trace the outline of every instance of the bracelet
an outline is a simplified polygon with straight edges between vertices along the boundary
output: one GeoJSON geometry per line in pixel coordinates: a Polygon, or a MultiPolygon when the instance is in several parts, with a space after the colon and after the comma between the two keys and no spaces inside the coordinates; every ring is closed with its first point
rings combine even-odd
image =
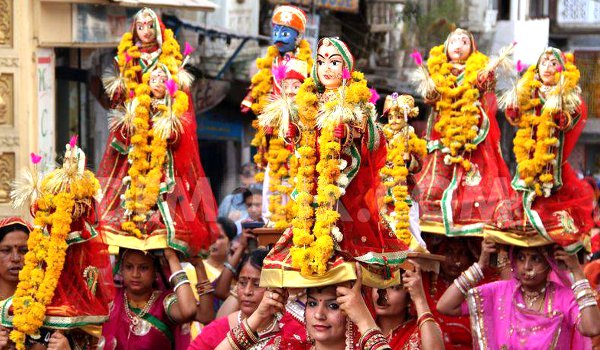
{"type": "Polygon", "coordinates": [[[419,316],[417,320],[417,324],[421,324],[422,323],[424,319],[428,318],[432,318],[435,316],[430,312],[425,312],[419,316]]]}
{"type": "Polygon", "coordinates": [[[169,283],[173,284],[175,282],[173,281],[178,275],[182,274],[185,274],[185,271],[182,269],[171,274],[171,276],[169,278],[169,283]]]}
{"type": "Polygon", "coordinates": [[[253,346],[258,342],[258,336],[251,331],[247,330],[243,322],[234,328],[227,334],[227,338],[230,345],[234,350],[242,350],[249,349],[253,346]]]}
{"type": "Polygon", "coordinates": [[[592,307],[597,307],[598,305],[596,300],[594,299],[587,299],[581,302],[578,302],[579,311],[582,312],[585,308],[592,307]]]}
{"type": "Polygon", "coordinates": [[[589,281],[586,279],[582,279],[580,280],[575,282],[571,285],[571,289],[574,291],[575,291],[580,288],[585,287],[591,287],[589,281]]]}
{"type": "Polygon", "coordinates": [[[226,262],[223,264],[226,269],[230,270],[233,274],[233,275],[237,275],[237,270],[228,262],[226,262]]]}
{"type": "Polygon", "coordinates": [[[421,331],[421,327],[426,323],[428,322],[432,322],[437,325],[437,323],[434,318],[428,317],[418,324],[419,331],[421,331]]]}
{"type": "Polygon", "coordinates": [[[178,288],[185,284],[186,284],[190,285],[190,281],[188,279],[187,281],[187,276],[185,280],[180,281],[173,289],[175,293],[176,292],[178,288]]]}
{"type": "Polygon", "coordinates": [[[465,297],[467,295],[467,291],[466,291],[458,280],[458,278],[454,280],[454,284],[459,290],[465,297]]]}
{"type": "Polygon", "coordinates": [[[358,343],[360,348],[363,349],[365,349],[365,345],[368,340],[376,334],[381,332],[379,328],[370,328],[364,332],[360,338],[358,343]]]}
{"type": "Polygon", "coordinates": [[[371,328],[364,332],[360,339],[358,343],[360,348],[364,350],[372,350],[385,349],[389,348],[389,345],[385,336],[384,336],[379,328],[371,328]]]}
{"type": "Polygon", "coordinates": [[[259,340],[260,340],[257,332],[252,330],[249,325],[248,323],[248,319],[247,318],[243,319],[241,324],[249,339],[255,343],[255,344],[259,342],[259,340]]]}

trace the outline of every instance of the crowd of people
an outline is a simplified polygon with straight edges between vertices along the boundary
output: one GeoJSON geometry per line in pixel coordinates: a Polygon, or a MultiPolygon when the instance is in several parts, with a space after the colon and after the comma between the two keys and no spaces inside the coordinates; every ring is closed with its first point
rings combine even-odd
{"type": "Polygon", "coordinates": [[[460,28],[450,32],[445,43],[432,49],[426,65],[417,52],[419,91],[432,109],[424,140],[407,121],[420,113],[412,95],[387,95],[381,121],[375,105],[378,97],[358,70],[348,46],[338,38],[321,38],[314,56],[303,36],[308,17],[300,8],[285,5],[277,7],[272,16],[273,42],[265,57],[257,60],[257,71],[241,109],[256,114],[255,163],[242,165],[239,187],[221,201],[218,210],[199,159],[189,74],[184,70],[192,49],[187,42],[182,54],[178,43],[154,11],[144,8],[134,16],[131,30],[123,36],[115,59],[116,75],[104,78],[106,91],[112,101],[110,135],[97,177],[85,168],[85,156],[74,137],[67,146],[62,166],[45,175],[28,174],[39,181],[14,192],[14,199],[29,198],[33,222],[17,217],[0,220],[0,349],[210,350],[281,350],[488,349],[600,349],[599,263],[597,231],[597,194],[566,162],[587,117],[572,56],[549,47],[501,100],[509,121],[518,128],[514,149],[518,165],[514,179],[501,156],[495,85],[497,70],[506,65],[510,50],[492,60],[478,51],[473,34],[460,28]],[[264,244],[264,232],[277,235],[278,241],[264,244]]]}

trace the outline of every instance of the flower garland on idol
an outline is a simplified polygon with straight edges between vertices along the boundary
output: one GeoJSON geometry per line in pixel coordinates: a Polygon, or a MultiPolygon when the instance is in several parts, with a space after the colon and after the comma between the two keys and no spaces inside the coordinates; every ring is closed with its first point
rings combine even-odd
{"type": "Polygon", "coordinates": [[[125,84],[128,94],[126,105],[131,104],[135,106],[132,116],[114,125],[125,124],[127,130],[131,130],[130,144],[131,148],[128,154],[128,160],[131,164],[127,176],[123,181],[129,184],[123,199],[128,219],[120,225],[123,230],[141,239],[142,233],[138,226],[147,220],[147,212],[156,204],[159,196],[163,169],[167,153],[168,141],[171,137],[177,137],[182,131],[180,117],[187,111],[189,102],[186,93],[178,90],[180,74],[192,48],[186,43],[186,60],[182,62],[182,56],[179,45],[170,29],[166,29],[164,33],[164,39],[157,65],[165,67],[171,77],[167,84],[170,96],[168,106],[161,106],[159,116],[151,117],[152,96],[148,83],[151,70],[143,75],[141,83],[137,84],[137,74],[142,68],[132,59],[141,57],[139,51],[132,41],[133,35],[129,32],[124,34],[118,48],[118,62],[120,71],[125,78],[125,84]]]}
{"type": "MultiPolygon", "coordinates": [[[[84,215],[91,202],[101,195],[100,184],[91,171],[84,169],[85,155],[76,145],[76,136],[67,147],[64,165],[44,177],[39,184],[35,182],[30,184],[40,194],[35,203],[34,229],[28,238],[28,251],[25,256],[25,264],[19,275],[19,282],[13,298],[14,327],[10,334],[10,338],[19,350],[25,349],[25,336],[36,336],[45,319],[46,307],[51,302],[65,262],[68,235],[71,231],[71,223],[84,215]]],[[[33,193],[34,189],[32,188],[24,192],[33,193]]],[[[32,178],[38,178],[36,173],[32,178]]]]}
{"type": "Polygon", "coordinates": [[[572,116],[580,104],[578,83],[580,76],[580,72],[573,63],[573,54],[566,54],[566,60],[563,72],[557,72],[557,85],[548,93],[547,100],[544,104],[540,116],[535,110],[543,103],[534,93],[542,86],[542,82],[536,78],[536,65],[530,66],[519,82],[517,89],[517,105],[522,114],[518,123],[518,129],[514,139],[514,148],[519,176],[521,184],[534,189],[537,196],[549,197],[555,181],[553,173],[554,167],[562,165],[556,163],[556,154],[559,141],[556,134],[557,125],[553,117],[562,111],[572,116]]]}
{"type": "Polygon", "coordinates": [[[292,266],[300,269],[303,275],[323,275],[327,270],[327,263],[333,253],[334,239],[339,242],[343,237],[336,223],[340,216],[337,207],[338,200],[343,195],[349,179],[341,172],[344,162],[341,158],[341,143],[334,136],[334,130],[338,124],[364,121],[358,119],[371,117],[362,113],[362,109],[367,106],[372,95],[363,74],[359,72],[351,73],[345,70],[342,85],[326,103],[320,105],[314,78],[306,79],[296,97],[301,128],[300,146],[297,151],[300,155],[298,170],[296,177],[296,209],[297,215],[292,222],[293,229],[292,266]],[[320,162],[316,163],[317,145],[319,145],[320,162]],[[316,129],[321,129],[317,144],[316,129]],[[316,196],[312,195],[316,188],[316,196]]]}
{"type": "MultiPolygon", "coordinates": [[[[273,88],[273,65],[280,56],[279,49],[273,45],[268,47],[266,56],[256,59],[256,65],[259,70],[252,78],[251,82],[252,84],[251,95],[253,102],[251,108],[254,114],[258,116],[264,111],[269,102],[268,98],[273,88]]],[[[259,170],[255,176],[257,182],[264,182],[264,165],[267,160],[264,153],[267,148],[267,144],[266,135],[256,120],[251,124],[256,131],[253,139],[251,141],[251,145],[257,148],[258,152],[254,155],[253,159],[259,170]]],[[[308,67],[312,66],[313,62],[310,43],[304,39],[300,41],[297,50],[296,59],[307,62],[308,67]]]]}
{"type": "Polygon", "coordinates": [[[436,108],[439,118],[434,127],[436,131],[440,133],[444,153],[448,153],[444,160],[448,164],[461,164],[467,171],[472,167],[467,155],[478,147],[472,142],[477,136],[479,130],[478,126],[480,117],[477,104],[480,94],[476,84],[478,73],[485,68],[489,58],[478,51],[473,52],[466,61],[463,84],[457,84],[457,77],[450,73],[454,65],[449,62],[444,49],[444,45],[440,45],[431,49],[427,64],[431,77],[435,83],[437,91],[441,94],[441,98],[436,104],[436,108]]]}

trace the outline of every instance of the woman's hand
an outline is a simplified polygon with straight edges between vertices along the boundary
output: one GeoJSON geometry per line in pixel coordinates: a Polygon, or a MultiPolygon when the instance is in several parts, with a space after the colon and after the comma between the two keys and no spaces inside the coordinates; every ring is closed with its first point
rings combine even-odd
{"type": "Polygon", "coordinates": [[[175,250],[171,248],[165,248],[164,250],[164,254],[165,258],[169,264],[174,263],[180,263],[179,257],[178,256],[175,250]]]}
{"type": "Polygon", "coordinates": [[[426,299],[422,281],[421,269],[419,264],[413,260],[407,260],[414,266],[415,270],[407,270],[403,273],[402,278],[403,285],[405,289],[409,292],[412,300],[415,304],[426,302],[426,299]]]}
{"type": "Polygon", "coordinates": [[[285,305],[288,297],[286,289],[276,288],[274,289],[267,289],[264,293],[262,300],[256,310],[248,319],[248,324],[252,330],[257,331],[264,328],[270,324],[275,316],[276,313],[285,313],[285,305]]]}
{"type": "Polygon", "coordinates": [[[363,332],[371,328],[376,327],[376,323],[371,316],[362,296],[361,290],[362,286],[362,275],[360,263],[356,263],[356,272],[357,278],[353,285],[350,287],[346,285],[340,285],[336,288],[337,300],[341,310],[355,323],[361,332],[363,332]]]}
{"type": "Polygon", "coordinates": [[[576,281],[585,278],[585,276],[581,267],[578,260],[577,254],[568,254],[565,250],[561,248],[557,248],[554,253],[554,257],[557,262],[563,262],[569,270],[574,276],[576,281]]]}
{"type": "Polygon", "coordinates": [[[482,248],[478,263],[481,269],[483,269],[489,267],[490,263],[490,258],[491,254],[493,254],[497,252],[496,243],[486,238],[482,241],[482,248]]]}
{"type": "Polygon", "coordinates": [[[47,350],[71,350],[71,348],[67,338],[59,331],[57,331],[52,334],[48,344],[47,350]]]}

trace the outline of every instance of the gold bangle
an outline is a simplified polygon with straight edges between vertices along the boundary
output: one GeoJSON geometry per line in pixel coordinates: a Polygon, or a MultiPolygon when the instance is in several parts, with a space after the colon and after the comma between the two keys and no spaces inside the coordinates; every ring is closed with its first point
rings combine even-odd
{"type": "Polygon", "coordinates": [[[437,325],[437,323],[434,318],[428,317],[429,318],[425,318],[418,326],[420,332],[421,331],[421,327],[426,323],[428,322],[432,322],[437,325]]]}

